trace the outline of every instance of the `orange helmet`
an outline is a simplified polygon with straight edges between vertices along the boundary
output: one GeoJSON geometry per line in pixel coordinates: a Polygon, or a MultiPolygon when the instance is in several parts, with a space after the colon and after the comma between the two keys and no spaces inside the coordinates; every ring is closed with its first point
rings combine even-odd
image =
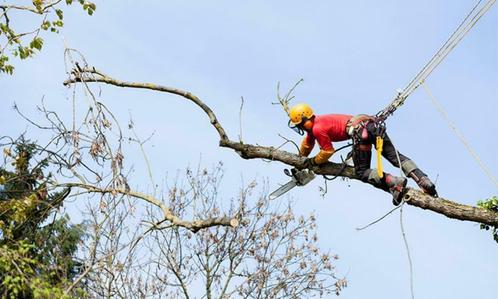
{"type": "Polygon", "coordinates": [[[292,107],[289,111],[289,115],[290,121],[293,125],[297,125],[301,124],[305,121],[312,118],[314,115],[314,113],[311,107],[307,104],[303,103],[299,103],[292,107]]]}

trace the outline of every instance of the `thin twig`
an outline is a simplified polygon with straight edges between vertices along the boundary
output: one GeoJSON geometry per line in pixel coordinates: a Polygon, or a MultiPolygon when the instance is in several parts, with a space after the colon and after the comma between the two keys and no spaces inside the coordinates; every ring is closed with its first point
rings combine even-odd
{"type": "Polygon", "coordinates": [[[242,114],[244,102],[244,99],[241,95],[241,103],[239,111],[239,140],[242,144],[243,139],[242,130],[242,114]]]}

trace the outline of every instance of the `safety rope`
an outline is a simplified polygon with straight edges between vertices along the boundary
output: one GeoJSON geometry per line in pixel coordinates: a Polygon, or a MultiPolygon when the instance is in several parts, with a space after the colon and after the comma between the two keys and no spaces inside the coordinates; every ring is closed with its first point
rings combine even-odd
{"type": "MultiPolygon", "coordinates": [[[[376,114],[376,121],[377,125],[384,125],[385,120],[397,110],[401,106],[402,106],[408,97],[413,91],[417,89],[434,70],[458,44],[475,25],[480,18],[489,10],[496,0],[489,0],[482,6],[483,0],[479,0],[473,8],[453,33],[443,45],[403,90],[399,90],[394,100],[385,108],[376,114]]],[[[357,230],[362,230],[377,223],[400,207],[400,224],[403,238],[408,257],[410,273],[410,284],[411,298],[414,299],[413,265],[409,248],[403,224],[403,206],[405,203],[404,197],[400,206],[390,211],[379,219],[361,228],[357,228],[357,230]]],[[[405,177],[401,167],[401,163],[398,152],[395,148],[396,155],[400,168],[401,177],[405,177]]],[[[377,139],[376,149],[380,149],[379,154],[382,152],[382,139],[377,139]]],[[[378,165],[381,165],[380,160],[380,155],[377,156],[378,165]]],[[[480,162],[481,167],[485,165],[480,162]]],[[[472,149],[468,145],[468,150],[472,149]]],[[[469,144],[465,142],[463,144],[469,144]]]]}
{"type": "Polygon", "coordinates": [[[413,264],[406,234],[404,227],[403,220],[403,207],[405,202],[404,201],[401,205],[400,212],[400,227],[405,247],[407,255],[409,265],[410,281],[410,287],[411,299],[415,299],[414,290],[414,281],[413,276],[414,278],[413,269],[413,264]]]}
{"type": "MultiPolygon", "coordinates": [[[[414,290],[414,281],[413,276],[414,278],[413,272],[414,272],[413,268],[413,264],[407,238],[404,227],[403,220],[403,206],[404,206],[406,202],[405,195],[404,197],[403,195],[402,200],[400,207],[400,227],[405,247],[409,264],[410,284],[410,289],[411,299],[415,299],[414,290]]],[[[396,159],[397,157],[397,159],[400,171],[400,175],[406,179],[406,176],[401,166],[401,162],[400,158],[399,153],[395,147],[396,159]]],[[[394,147],[394,142],[393,145],[394,147]]]]}
{"type": "MultiPolygon", "coordinates": [[[[361,228],[357,228],[357,230],[363,230],[379,222],[386,217],[399,208],[400,212],[400,227],[404,244],[406,250],[409,267],[410,285],[410,289],[411,299],[415,299],[414,290],[414,286],[413,263],[409,246],[403,223],[403,207],[406,202],[404,195],[402,198],[401,204],[393,209],[377,220],[361,228]]],[[[400,176],[406,179],[406,176],[401,166],[401,160],[398,152],[394,145],[394,142],[392,142],[396,155],[399,167],[400,172],[400,176]]],[[[392,137],[391,140],[392,141],[392,137]]]]}
{"type": "Polygon", "coordinates": [[[433,71],[456,46],[474,26],[477,22],[492,6],[497,0],[489,0],[482,4],[484,0],[479,0],[478,2],[448,39],[429,61],[409,83],[404,89],[398,92],[394,100],[385,108],[377,113],[376,117],[382,122],[395,112],[399,107],[403,105],[405,101],[412,92],[418,88],[433,71]]]}
{"type": "MultiPolygon", "coordinates": [[[[345,161],[342,157],[341,155],[342,164],[338,174],[332,177],[328,177],[327,175],[322,175],[322,176],[326,181],[330,181],[334,180],[341,175],[342,175],[343,171],[348,167],[348,165],[346,161],[348,160],[348,154],[345,161]]],[[[348,144],[341,147],[334,151],[336,152],[333,153],[336,153],[344,149],[353,145],[352,143],[348,143],[348,144]]]]}
{"type": "Polygon", "coordinates": [[[463,134],[450,119],[448,115],[440,103],[433,94],[430,90],[428,86],[422,81],[422,85],[429,98],[435,107],[445,120],[447,124],[452,130],[459,139],[476,162],[484,173],[491,181],[498,188],[498,183],[495,176],[492,173],[482,160],[477,153],[471,146],[469,142],[468,142],[463,134]]]}

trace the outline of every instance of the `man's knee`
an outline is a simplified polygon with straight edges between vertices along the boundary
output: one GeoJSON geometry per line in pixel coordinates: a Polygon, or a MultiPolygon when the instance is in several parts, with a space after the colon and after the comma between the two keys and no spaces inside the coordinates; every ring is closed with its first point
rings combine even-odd
{"type": "Polygon", "coordinates": [[[382,179],[378,174],[377,169],[370,169],[366,171],[365,171],[363,175],[365,178],[366,176],[366,182],[367,182],[374,185],[380,185],[382,181],[382,179]]]}
{"type": "Polygon", "coordinates": [[[356,170],[356,173],[359,179],[364,182],[367,183],[374,184],[378,184],[381,182],[381,178],[377,175],[377,173],[376,169],[362,169],[360,170],[356,170]]]}
{"type": "Polygon", "coordinates": [[[401,167],[406,176],[407,175],[408,175],[415,170],[419,168],[418,167],[412,160],[406,160],[401,163],[401,167]]]}
{"type": "Polygon", "coordinates": [[[357,176],[361,181],[366,182],[368,181],[368,175],[367,170],[361,169],[355,169],[355,172],[357,176]]]}

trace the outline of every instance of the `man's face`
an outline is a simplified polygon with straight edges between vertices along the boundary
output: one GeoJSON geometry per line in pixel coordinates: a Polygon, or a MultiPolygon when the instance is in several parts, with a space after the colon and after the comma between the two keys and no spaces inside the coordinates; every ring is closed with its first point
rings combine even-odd
{"type": "Polygon", "coordinates": [[[313,126],[313,121],[311,120],[307,120],[305,121],[301,124],[302,128],[308,132],[310,132],[313,126]]]}
{"type": "Polygon", "coordinates": [[[313,121],[312,119],[310,120],[305,120],[299,124],[296,125],[289,121],[288,126],[296,132],[301,135],[304,135],[304,132],[311,132],[313,125],[313,121]]]}

